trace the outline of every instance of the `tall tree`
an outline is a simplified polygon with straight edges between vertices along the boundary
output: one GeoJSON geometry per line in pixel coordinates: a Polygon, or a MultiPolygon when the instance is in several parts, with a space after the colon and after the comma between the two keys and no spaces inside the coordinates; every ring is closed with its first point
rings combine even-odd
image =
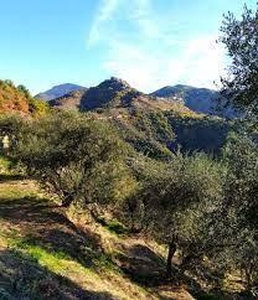
{"type": "Polygon", "coordinates": [[[239,108],[248,112],[254,113],[258,114],[258,8],[254,11],[250,9],[245,5],[241,16],[238,20],[234,14],[230,12],[226,15],[224,15],[224,19],[221,28],[222,35],[220,40],[227,48],[229,57],[231,58],[231,64],[228,69],[228,77],[222,79],[223,87],[222,94],[226,95],[239,108]]]}

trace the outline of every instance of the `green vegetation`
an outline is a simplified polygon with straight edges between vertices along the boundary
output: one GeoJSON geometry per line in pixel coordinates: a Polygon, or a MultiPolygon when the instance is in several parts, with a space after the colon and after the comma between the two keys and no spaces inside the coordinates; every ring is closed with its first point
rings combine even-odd
{"type": "MultiPolygon", "coordinates": [[[[107,104],[119,106],[119,111],[109,107],[102,111],[87,113],[53,110],[49,111],[44,105],[32,99],[27,89],[22,86],[15,87],[11,81],[0,82],[0,92],[22,94],[27,104],[19,108],[23,114],[3,114],[0,119],[0,137],[4,138],[0,160],[0,298],[9,299],[114,299],[178,299],[170,289],[177,284],[184,286],[199,299],[257,299],[258,265],[258,173],[257,112],[253,107],[256,96],[256,77],[251,76],[254,66],[248,66],[244,79],[248,78],[248,88],[239,90],[239,78],[235,78],[230,86],[237,97],[232,99],[252,115],[230,123],[219,118],[181,114],[172,110],[151,109],[145,110],[129,101],[137,95],[123,92],[124,83],[113,79],[112,83],[122,90],[113,97],[114,88],[110,93],[107,104]],[[182,149],[176,147],[176,143],[182,144],[182,149]],[[243,99],[242,91],[247,91],[243,99]]],[[[233,60],[233,70],[238,76],[247,55],[251,55],[250,44],[258,42],[250,37],[246,29],[255,29],[257,12],[254,17],[249,10],[245,9],[242,22],[238,22],[231,14],[225,19],[223,30],[226,36],[222,40],[227,46],[232,57],[241,58],[243,62],[233,60]]],[[[101,85],[96,91],[91,90],[93,98],[103,94],[104,89],[101,85]]],[[[7,103],[7,98],[0,103],[7,103]]]]}
{"type": "Polygon", "coordinates": [[[126,114],[124,118],[118,119],[114,118],[112,121],[117,129],[120,136],[133,147],[136,151],[140,152],[149,157],[162,160],[171,158],[171,153],[168,147],[169,143],[174,140],[175,136],[171,126],[169,124],[167,119],[162,112],[156,111],[147,111],[147,112],[142,109],[132,109],[130,116],[126,114]]]}
{"type": "Polygon", "coordinates": [[[107,124],[100,121],[91,119],[86,116],[71,112],[62,112],[39,119],[33,120],[21,126],[19,134],[17,136],[15,149],[11,157],[26,166],[27,173],[37,178],[54,193],[58,194],[62,201],[62,206],[69,206],[72,201],[78,201],[82,206],[94,203],[101,203],[106,205],[110,204],[120,198],[126,197],[134,183],[130,171],[127,167],[125,162],[130,153],[130,148],[126,146],[113,129],[107,124]]]}
{"type": "Polygon", "coordinates": [[[171,148],[174,150],[178,144],[180,145],[183,152],[203,151],[207,153],[216,155],[220,154],[221,150],[224,145],[226,141],[227,136],[230,130],[234,125],[234,121],[228,121],[221,119],[217,117],[206,117],[197,118],[185,116],[176,115],[172,112],[167,112],[166,115],[176,135],[175,141],[171,144],[171,148]]]}
{"type": "Polygon", "coordinates": [[[13,82],[9,80],[0,80],[0,113],[10,114],[11,113],[18,113],[22,115],[32,115],[36,117],[48,113],[50,109],[47,103],[34,99],[30,94],[28,90],[25,86],[21,85],[15,86],[13,82]]]}
{"type": "MultiPolygon", "coordinates": [[[[256,253],[257,204],[255,198],[257,191],[257,147],[252,138],[252,128],[244,139],[235,130],[229,135],[221,156],[215,159],[203,153],[193,152],[190,156],[177,151],[164,159],[158,156],[154,159],[144,155],[144,151],[137,152],[123,140],[108,120],[97,120],[87,115],[76,112],[56,112],[40,118],[25,120],[13,117],[2,120],[2,131],[12,136],[8,157],[17,163],[27,175],[33,177],[49,192],[58,196],[63,208],[76,210],[83,213],[88,222],[98,224],[112,234],[113,238],[123,238],[129,235],[140,234],[167,247],[166,259],[158,260],[162,267],[160,280],[173,277],[177,281],[188,276],[195,278],[205,286],[209,285],[223,292],[226,288],[226,278],[232,273],[236,273],[242,280],[242,288],[251,293],[257,280],[256,253]]],[[[58,272],[57,260],[75,260],[88,268],[96,267],[128,273],[143,285],[146,280],[155,281],[152,275],[131,273],[127,268],[114,266],[114,260],[125,260],[124,256],[110,249],[105,253],[94,254],[94,246],[78,248],[76,252],[67,245],[61,247],[34,241],[30,236],[26,236],[14,245],[43,264],[48,264],[53,272],[58,272]]],[[[137,128],[147,134],[151,134],[161,141],[169,125],[158,115],[150,115],[142,118],[137,128]],[[156,131],[150,128],[156,124],[156,131]]],[[[23,199],[33,204],[34,199],[32,195],[23,199]]],[[[3,159],[3,165],[9,165],[3,159]]]]}
{"type": "Polygon", "coordinates": [[[257,57],[258,17],[257,10],[253,11],[245,5],[241,18],[238,19],[234,14],[230,12],[224,16],[224,20],[221,29],[222,36],[220,40],[227,48],[229,57],[231,58],[231,63],[228,74],[228,77],[223,78],[222,82],[223,84],[222,96],[235,104],[239,108],[257,114],[257,92],[258,88],[257,77],[257,57]]]}

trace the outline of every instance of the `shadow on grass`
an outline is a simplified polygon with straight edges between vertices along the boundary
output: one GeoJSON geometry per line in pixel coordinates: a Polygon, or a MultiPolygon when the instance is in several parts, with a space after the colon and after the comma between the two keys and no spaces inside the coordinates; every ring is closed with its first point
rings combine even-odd
{"type": "Polygon", "coordinates": [[[0,204],[0,218],[7,220],[11,226],[19,229],[21,236],[21,242],[26,248],[26,245],[32,245],[39,246],[49,252],[53,252],[62,253],[85,266],[86,267],[94,267],[94,261],[103,254],[100,244],[100,237],[97,235],[78,228],[66,217],[61,208],[54,205],[45,199],[39,199],[36,197],[24,197],[24,198],[9,200],[11,199],[1,199],[0,204]]]}
{"type": "Polygon", "coordinates": [[[84,289],[74,283],[70,280],[62,276],[53,273],[38,264],[36,260],[17,251],[11,250],[0,251],[0,299],[51,299],[55,300],[76,299],[113,300],[115,299],[111,294],[104,292],[96,292],[84,289]]]}
{"type": "Polygon", "coordinates": [[[229,293],[231,292],[224,292],[217,290],[212,290],[208,292],[201,292],[193,294],[195,298],[195,299],[200,300],[257,300],[257,297],[250,294],[251,293],[245,292],[241,292],[239,293],[235,292],[229,293]]]}
{"type": "Polygon", "coordinates": [[[160,256],[148,247],[140,244],[137,244],[125,250],[124,254],[118,254],[117,258],[119,262],[120,268],[127,277],[132,281],[142,286],[147,287],[153,287],[158,286],[166,281],[165,267],[165,263],[164,258],[160,256]]]}
{"type": "MultiPolygon", "coordinates": [[[[166,267],[166,263],[164,258],[156,253],[148,247],[140,244],[137,244],[128,249],[124,253],[119,255],[118,258],[120,267],[124,274],[132,281],[146,288],[152,288],[157,289],[157,294],[159,294],[159,289],[176,289],[181,286],[185,286],[190,294],[196,296],[196,299],[241,299],[243,298],[232,298],[231,294],[228,298],[219,290],[214,291],[210,294],[204,293],[200,284],[194,279],[183,272],[176,265],[172,266],[172,272],[171,277],[168,278],[165,271],[166,267]]],[[[165,298],[161,295],[161,299],[171,299],[169,298],[165,298]]]]}
{"type": "Polygon", "coordinates": [[[16,181],[21,180],[27,179],[28,178],[24,175],[18,174],[0,174],[0,182],[16,181]]]}

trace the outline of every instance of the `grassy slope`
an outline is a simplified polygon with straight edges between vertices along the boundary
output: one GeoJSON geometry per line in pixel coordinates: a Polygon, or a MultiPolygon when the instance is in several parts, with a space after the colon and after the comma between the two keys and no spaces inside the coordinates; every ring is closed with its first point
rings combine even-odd
{"type": "Polygon", "coordinates": [[[45,299],[193,299],[183,288],[173,288],[172,285],[159,286],[158,282],[152,282],[153,275],[163,269],[164,260],[162,256],[162,249],[137,238],[115,235],[99,224],[85,224],[79,227],[79,219],[73,221],[42,192],[36,182],[6,172],[7,163],[0,159],[1,170],[0,181],[0,299],[45,299]]]}

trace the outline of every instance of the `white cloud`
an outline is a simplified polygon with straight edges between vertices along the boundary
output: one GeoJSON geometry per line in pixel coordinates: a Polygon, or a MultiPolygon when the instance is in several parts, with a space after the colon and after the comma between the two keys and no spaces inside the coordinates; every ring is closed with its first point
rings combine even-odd
{"type": "Polygon", "coordinates": [[[150,92],[165,85],[170,85],[178,83],[182,83],[200,87],[204,87],[215,88],[214,81],[218,81],[223,72],[224,60],[224,51],[215,41],[215,36],[202,37],[188,41],[186,46],[181,46],[180,50],[181,54],[175,56],[164,55],[163,52],[150,53],[150,51],[146,51],[145,47],[135,47],[134,45],[117,42],[113,42],[108,54],[106,61],[103,67],[112,74],[126,80],[135,87],[146,92],[150,92]]]}
{"type": "Polygon", "coordinates": [[[176,68],[179,76],[175,77],[174,80],[187,82],[188,84],[198,86],[203,86],[213,88],[215,88],[214,81],[218,81],[220,76],[223,74],[224,58],[224,51],[221,45],[217,44],[215,34],[210,36],[199,37],[195,39],[188,41],[188,45],[181,56],[177,59],[182,62],[181,65],[176,68]]]}
{"type": "Polygon", "coordinates": [[[159,71],[159,63],[153,55],[149,54],[143,49],[137,48],[132,45],[128,44],[123,44],[114,42],[109,52],[109,55],[104,65],[104,69],[109,71],[116,76],[122,78],[126,80],[132,85],[137,88],[144,90],[148,89],[155,79],[156,75],[159,71]]]}
{"type": "Polygon", "coordinates": [[[102,0],[101,4],[96,17],[91,28],[88,39],[88,45],[90,46],[98,42],[100,38],[102,25],[111,20],[113,15],[119,6],[121,2],[121,0],[102,0]]]}
{"type": "Polygon", "coordinates": [[[89,45],[98,45],[105,48],[106,51],[103,56],[103,63],[102,68],[107,71],[112,75],[123,78],[135,87],[148,93],[165,85],[172,85],[178,83],[182,83],[199,86],[215,88],[213,81],[218,81],[223,71],[224,59],[224,52],[221,46],[215,43],[217,38],[216,34],[192,37],[184,40],[178,33],[175,26],[171,26],[171,19],[163,16],[161,20],[152,8],[152,0],[131,0],[130,6],[127,1],[119,0],[103,0],[102,4],[102,8],[92,27],[88,42],[89,45]],[[120,31],[121,19],[123,24],[132,25],[136,28],[134,34],[128,35],[128,31],[122,32],[120,31]]]}

